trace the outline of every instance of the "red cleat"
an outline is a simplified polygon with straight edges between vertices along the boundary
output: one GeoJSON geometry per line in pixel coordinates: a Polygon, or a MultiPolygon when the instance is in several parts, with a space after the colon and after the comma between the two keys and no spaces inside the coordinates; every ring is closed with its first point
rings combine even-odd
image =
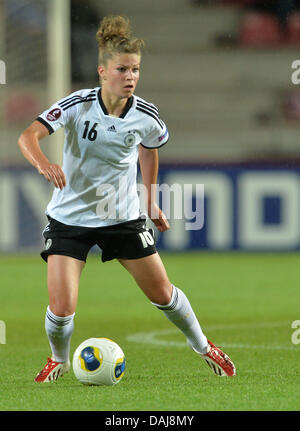
{"type": "Polygon", "coordinates": [[[206,354],[202,354],[195,350],[188,340],[188,345],[197,353],[203,358],[217,376],[229,376],[231,377],[236,375],[236,369],[233,363],[227,354],[226,354],[212,343],[212,342],[208,340],[208,350],[206,354]]]}
{"type": "Polygon", "coordinates": [[[70,368],[70,364],[65,362],[57,362],[50,358],[48,358],[47,363],[44,367],[38,374],[34,380],[37,382],[43,383],[47,382],[51,382],[55,381],[64,374],[68,372],[70,368]]]}
{"type": "Polygon", "coordinates": [[[209,347],[208,353],[201,355],[202,357],[212,369],[214,373],[220,376],[229,376],[231,377],[236,375],[236,369],[233,363],[227,354],[226,354],[207,339],[209,347]]]}

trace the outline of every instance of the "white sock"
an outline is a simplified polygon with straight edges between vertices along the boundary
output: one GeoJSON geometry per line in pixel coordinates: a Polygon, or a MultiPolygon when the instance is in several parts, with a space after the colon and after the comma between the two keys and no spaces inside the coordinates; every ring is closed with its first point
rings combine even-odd
{"type": "Polygon", "coordinates": [[[57,316],[51,311],[48,305],[45,318],[45,327],[46,331],[49,341],[52,352],[52,357],[55,361],[60,362],[69,362],[70,342],[74,327],[74,319],[75,313],[71,315],[64,317],[57,316]]]}
{"type": "Polygon", "coordinates": [[[200,353],[207,353],[207,348],[208,344],[206,336],[203,333],[199,323],[191,306],[187,298],[183,292],[178,288],[173,285],[172,297],[170,303],[166,305],[160,305],[155,303],[151,303],[161,310],[162,310],[166,317],[175,325],[181,330],[196,351],[200,353]]]}

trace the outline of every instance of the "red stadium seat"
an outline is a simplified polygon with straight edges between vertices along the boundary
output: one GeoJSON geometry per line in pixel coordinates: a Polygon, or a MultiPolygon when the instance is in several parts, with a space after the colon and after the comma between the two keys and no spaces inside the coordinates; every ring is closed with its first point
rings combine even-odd
{"type": "Polygon", "coordinates": [[[242,46],[247,47],[254,47],[258,48],[278,46],[281,42],[281,37],[280,26],[278,20],[272,14],[254,12],[250,12],[246,14],[241,20],[239,32],[239,41],[242,46]]]}
{"type": "Polygon", "coordinates": [[[12,93],[6,101],[4,109],[5,116],[5,120],[12,123],[32,120],[40,112],[40,108],[38,100],[32,95],[21,91],[19,92],[12,93]]]}
{"type": "Polygon", "coordinates": [[[284,117],[287,122],[291,123],[296,122],[294,123],[299,124],[300,118],[300,91],[296,90],[285,95],[282,105],[284,117]]]}
{"type": "Polygon", "coordinates": [[[300,14],[299,12],[297,13],[293,13],[289,18],[287,22],[287,35],[286,42],[293,45],[299,45],[300,43],[300,14]]]}

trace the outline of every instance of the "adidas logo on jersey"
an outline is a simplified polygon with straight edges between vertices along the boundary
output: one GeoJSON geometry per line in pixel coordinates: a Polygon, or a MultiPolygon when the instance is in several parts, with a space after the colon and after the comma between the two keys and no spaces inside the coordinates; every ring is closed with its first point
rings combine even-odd
{"type": "Polygon", "coordinates": [[[110,126],[107,130],[107,131],[112,132],[117,132],[117,131],[114,125],[110,126]]]}

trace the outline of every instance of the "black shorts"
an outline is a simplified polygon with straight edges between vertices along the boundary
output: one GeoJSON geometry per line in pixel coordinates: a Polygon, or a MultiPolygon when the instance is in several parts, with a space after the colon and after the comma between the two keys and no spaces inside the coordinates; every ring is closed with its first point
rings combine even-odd
{"type": "Polygon", "coordinates": [[[43,232],[45,240],[45,248],[41,253],[41,257],[47,262],[48,255],[63,255],[86,261],[88,253],[93,246],[98,245],[102,250],[102,262],[111,260],[115,258],[130,259],[136,259],[148,256],[156,252],[155,242],[153,230],[146,228],[146,222],[144,218],[140,218],[115,225],[106,227],[92,228],[66,225],[48,216],[49,222],[43,232]]]}

